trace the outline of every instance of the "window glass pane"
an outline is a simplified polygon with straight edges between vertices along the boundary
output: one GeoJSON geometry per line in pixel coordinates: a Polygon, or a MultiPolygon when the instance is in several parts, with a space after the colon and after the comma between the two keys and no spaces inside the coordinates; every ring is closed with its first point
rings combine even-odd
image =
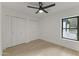
{"type": "Polygon", "coordinates": [[[63,38],[71,39],[76,40],[77,40],[77,18],[71,18],[67,19],[63,19],[63,27],[62,25],[63,29],[63,38]]]}

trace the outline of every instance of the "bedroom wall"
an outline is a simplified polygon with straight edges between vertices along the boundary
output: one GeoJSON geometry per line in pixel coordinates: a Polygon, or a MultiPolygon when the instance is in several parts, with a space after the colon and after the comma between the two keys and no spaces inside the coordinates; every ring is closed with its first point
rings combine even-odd
{"type": "Polygon", "coordinates": [[[2,12],[1,8],[2,10],[1,4],[0,2],[0,57],[2,54],[2,46],[1,42],[2,44],[1,40],[2,42],[1,38],[2,40],[1,33],[1,27],[2,15],[1,10],[2,12]]]}
{"type": "Polygon", "coordinates": [[[79,51],[79,41],[75,41],[66,39],[62,39],[61,36],[61,24],[62,26],[61,21],[62,23],[61,19],[65,17],[74,16],[79,15],[79,7],[78,9],[79,6],[78,6],[76,7],[75,7],[68,9],[57,12],[51,13],[41,20],[40,21],[40,31],[41,29],[40,35],[40,39],[43,39],[49,41],[49,42],[57,44],[65,47],[79,51]]]}
{"type": "Polygon", "coordinates": [[[38,39],[38,35],[39,31],[38,33],[39,28],[37,27],[39,27],[39,23],[37,19],[29,16],[20,12],[7,8],[3,7],[2,10],[2,19],[3,17],[2,22],[2,49],[4,49],[11,46],[17,45],[17,43],[21,43],[19,44],[26,42],[24,43],[29,42],[32,40],[38,39]],[[18,36],[18,37],[16,35],[13,36],[14,32],[16,34],[17,31],[19,35],[18,36]],[[22,39],[23,38],[21,41],[20,38],[19,37],[21,37],[23,35],[22,39]],[[15,31],[15,26],[17,28],[15,31]],[[13,40],[13,38],[15,39],[17,40],[13,40]],[[15,24],[16,22],[16,26],[15,24]],[[20,25],[21,23],[22,25],[20,25]],[[22,26],[22,28],[20,27],[22,26]],[[19,31],[18,29],[19,27],[19,31]],[[16,38],[19,38],[19,39],[18,39],[16,38]]]}

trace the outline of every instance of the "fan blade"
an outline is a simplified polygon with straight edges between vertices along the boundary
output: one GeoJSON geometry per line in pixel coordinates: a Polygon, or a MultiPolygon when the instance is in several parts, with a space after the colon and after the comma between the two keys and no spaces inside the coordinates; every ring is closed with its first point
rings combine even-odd
{"type": "Polygon", "coordinates": [[[40,11],[38,10],[37,10],[36,14],[40,11]]]}
{"type": "Polygon", "coordinates": [[[48,13],[46,10],[42,9],[45,13],[48,13]]]}
{"type": "Polygon", "coordinates": [[[44,7],[42,8],[44,9],[54,6],[55,6],[55,3],[44,7]]]}
{"type": "Polygon", "coordinates": [[[26,7],[37,9],[38,9],[40,8],[29,6],[26,7]]]}

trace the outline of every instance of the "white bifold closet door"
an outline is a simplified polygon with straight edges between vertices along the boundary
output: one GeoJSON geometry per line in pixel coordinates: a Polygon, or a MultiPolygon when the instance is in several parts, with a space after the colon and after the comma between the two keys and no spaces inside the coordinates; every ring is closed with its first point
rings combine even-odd
{"type": "Polygon", "coordinates": [[[24,19],[15,17],[12,17],[11,20],[11,26],[12,38],[12,46],[14,46],[25,42],[25,36],[26,38],[25,34],[26,36],[25,32],[26,34],[25,29],[25,23],[24,19]]]}
{"type": "Polygon", "coordinates": [[[12,38],[11,31],[11,17],[10,16],[6,16],[6,14],[3,18],[2,23],[2,49],[4,49],[8,47],[12,46],[12,39],[11,36],[12,38]]]}
{"type": "Polygon", "coordinates": [[[13,46],[24,43],[26,40],[26,21],[25,23],[26,20],[22,18],[10,16],[8,15],[7,17],[6,14],[3,18],[2,23],[2,47],[3,49],[13,46]]]}

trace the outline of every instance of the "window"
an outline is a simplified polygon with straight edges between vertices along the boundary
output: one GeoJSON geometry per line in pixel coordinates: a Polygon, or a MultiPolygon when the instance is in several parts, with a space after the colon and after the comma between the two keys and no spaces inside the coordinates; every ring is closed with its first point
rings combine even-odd
{"type": "Polygon", "coordinates": [[[78,40],[79,33],[78,30],[79,30],[78,27],[79,26],[78,23],[79,23],[78,19],[79,17],[78,16],[76,17],[71,17],[62,19],[62,38],[74,40],[78,40]]]}

